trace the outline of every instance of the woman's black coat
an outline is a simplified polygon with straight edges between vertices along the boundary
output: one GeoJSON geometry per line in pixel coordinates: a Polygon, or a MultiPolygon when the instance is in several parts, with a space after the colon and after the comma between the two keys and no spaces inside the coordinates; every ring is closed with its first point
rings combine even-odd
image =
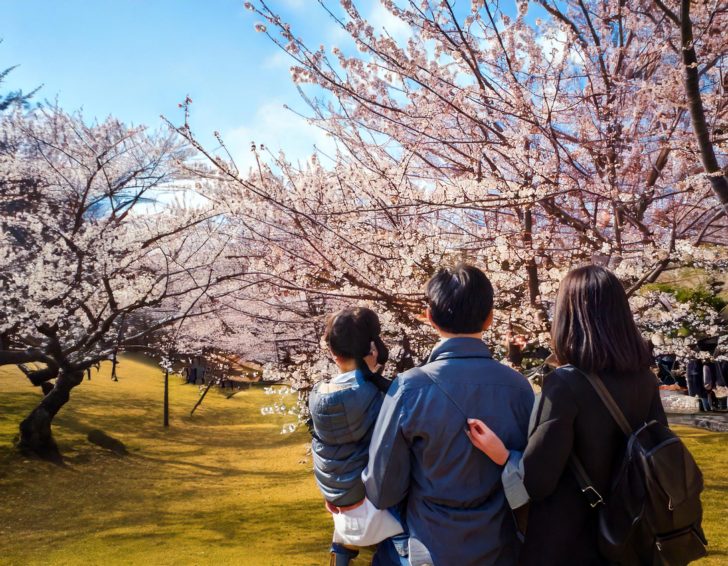
{"type": "MultiPolygon", "coordinates": [[[[530,436],[521,460],[519,475],[530,500],[526,538],[520,561],[523,565],[581,565],[604,564],[597,551],[597,516],[582,493],[568,464],[573,449],[600,494],[606,498],[614,471],[622,459],[626,446],[626,438],[583,374],[568,365],[556,370],[545,378],[542,393],[534,408],[530,436]]],[[[656,376],[646,370],[623,375],[607,374],[600,376],[631,425],[635,428],[653,419],[666,425],[666,418],[661,404],[656,376]]]]}

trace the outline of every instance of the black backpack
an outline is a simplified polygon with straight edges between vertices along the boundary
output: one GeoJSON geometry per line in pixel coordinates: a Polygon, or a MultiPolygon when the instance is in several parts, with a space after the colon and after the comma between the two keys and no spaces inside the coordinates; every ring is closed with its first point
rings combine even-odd
{"type": "Polygon", "coordinates": [[[706,555],[707,542],[701,527],[702,513],[700,494],[703,489],[702,473],[690,453],[679,438],[667,427],[656,421],[646,423],[637,429],[633,429],[599,377],[581,372],[585,375],[616,422],[627,437],[627,447],[622,461],[617,469],[608,495],[604,498],[597,492],[577,456],[572,454],[571,467],[581,488],[588,498],[592,507],[598,507],[598,541],[600,553],[610,562],[618,564],[683,565],[706,555]]]}

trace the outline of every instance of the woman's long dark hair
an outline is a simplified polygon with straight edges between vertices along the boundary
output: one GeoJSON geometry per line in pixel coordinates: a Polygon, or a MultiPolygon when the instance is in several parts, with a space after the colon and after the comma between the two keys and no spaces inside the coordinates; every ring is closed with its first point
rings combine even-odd
{"type": "Polygon", "coordinates": [[[373,341],[378,351],[378,364],[384,364],[388,358],[388,349],[380,337],[381,325],[376,313],[367,307],[353,307],[341,310],[328,319],[324,333],[324,338],[332,353],[343,358],[354,359],[360,368],[367,368],[364,359],[369,353],[373,341]]]}
{"type": "Polygon", "coordinates": [[[585,371],[593,373],[604,372],[631,373],[648,368],[652,362],[648,346],[635,324],[623,286],[613,273],[602,267],[590,265],[575,269],[568,273],[560,284],[552,326],[552,347],[560,364],[571,364],[585,371]]]}

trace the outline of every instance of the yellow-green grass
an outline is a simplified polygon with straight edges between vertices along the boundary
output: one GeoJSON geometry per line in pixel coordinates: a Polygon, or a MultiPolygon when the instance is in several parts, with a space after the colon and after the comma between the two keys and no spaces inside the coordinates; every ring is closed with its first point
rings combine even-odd
{"type": "MultiPolygon", "coordinates": [[[[324,565],[332,524],[313,481],[305,431],[281,436],[281,429],[292,417],[261,415],[260,408],[273,400],[256,387],[228,399],[213,390],[192,418],[188,412],[198,397],[198,387],[182,384],[181,377],[170,377],[171,428],[162,428],[163,379],[159,369],[141,359],[126,357],[120,365],[120,382],[110,381],[108,364],[77,388],[55,422],[54,433],[68,464],[64,468],[19,456],[11,445],[20,419],[33,408],[40,395],[16,369],[0,368],[0,564],[109,564],[324,565]],[[130,456],[119,457],[86,441],[89,429],[99,429],[125,443],[130,456]]],[[[728,512],[728,436],[682,427],[677,428],[705,471],[705,526],[712,553],[702,564],[716,565],[728,562],[728,536],[723,525],[728,512]]],[[[367,563],[363,555],[357,563],[367,563]]]]}
{"type": "Polygon", "coordinates": [[[179,376],[170,376],[171,427],[166,431],[162,426],[163,377],[157,368],[138,359],[125,358],[119,367],[120,382],[110,381],[108,364],[73,391],[71,400],[55,420],[54,433],[68,465],[64,468],[18,456],[11,445],[19,420],[39,399],[39,393],[15,370],[0,367],[0,564],[102,564],[183,565],[204,564],[317,565],[325,563],[332,523],[313,480],[306,432],[282,435],[281,427],[293,417],[261,415],[260,408],[273,400],[257,387],[228,398],[212,390],[192,418],[188,413],[199,396],[198,387],[184,384],[179,376]],[[87,431],[96,428],[123,442],[131,455],[121,458],[86,441],[87,431]]]}
{"type": "Polygon", "coordinates": [[[702,498],[704,512],[703,525],[709,544],[709,556],[698,563],[702,565],[718,566],[728,564],[728,433],[717,433],[684,426],[673,426],[673,430],[679,434],[697,461],[704,475],[705,487],[702,498]]]}

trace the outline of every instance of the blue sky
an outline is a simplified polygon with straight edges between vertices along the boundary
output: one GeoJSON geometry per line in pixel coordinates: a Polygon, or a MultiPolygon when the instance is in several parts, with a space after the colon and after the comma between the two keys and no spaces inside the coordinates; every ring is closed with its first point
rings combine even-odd
{"type": "MultiPolygon", "coordinates": [[[[284,149],[291,160],[302,160],[309,156],[314,144],[330,153],[334,144],[320,131],[284,108],[284,104],[306,114],[307,110],[289,76],[290,59],[264,35],[252,29],[261,18],[245,9],[243,0],[0,0],[0,71],[13,65],[19,65],[0,88],[30,90],[42,84],[38,100],[57,100],[66,111],[82,109],[87,120],[113,115],[130,124],[161,127],[160,113],[180,124],[182,117],[177,105],[189,94],[193,100],[191,124],[194,132],[208,149],[218,146],[211,132],[219,130],[240,167],[251,165],[250,142],[264,143],[270,150],[284,149]]],[[[292,26],[294,33],[313,45],[346,47],[344,34],[314,0],[266,0],[292,26]]],[[[376,29],[384,28],[396,38],[404,39],[410,33],[405,24],[391,16],[376,0],[358,0],[357,7],[376,29]]],[[[456,2],[457,11],[468,12],[469,1],[456,2]]],[[[339,0],[330,0],[329,5],[336,6],[339,0]]]]}
{"type": "MultiPolygon", "coordinates": [[[[262,142],[271,148],[284,148],[293,158],[306,158],[313,144],[326,145],[322,134],[283,108],[283,104],[305,110],[289,75],[289,60],[265,35],[254,32],[253,26],[260,18],[244,9],[242,1],[222,0],[2,0],[0,27],[0,70],[19,64],[2,86],[3,90],[22,88],[25,92],[42,84],[38,99],[57,99],[65,110],[83,109],[86,119],[102,119],[111,114],[128,123],[158,127],[161,113],[178,122],[182,119],[177,105],[188,93],[192,99],[192,129],[209,146],[215,146],[212,131],[219,130],[235,155],[246,161],[250,141],[262,142]]],[[[334,25],[312,0],[272,0],[268,3],[282,14],[302,36],[327,43],[337,35],[334,25]]]]}

